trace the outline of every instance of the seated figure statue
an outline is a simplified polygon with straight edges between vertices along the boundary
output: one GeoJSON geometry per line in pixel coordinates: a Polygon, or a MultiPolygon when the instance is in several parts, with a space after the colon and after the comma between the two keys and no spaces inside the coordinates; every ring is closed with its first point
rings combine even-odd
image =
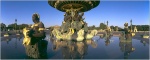
{"type": "Polygon", "coordinates": [[[132,37],[130,29],[128,27],[128,23],[125,23],[124,26],[125,26],[124,31],[125,29],[125,37],[127,40],[131,40],[132,37]]]}
{"type": "Polygon", "coordinates": [[[71,28],[75,29],[75,32],[80,31],[78,30],[82,29],[83,24],[80,22],[82,19],[81,20],[82,16],[78,14],[78,13],[77,11],[72,19],[73,20],[71,24],[71,28]]]}
{"type": "Polygon", "coordinates": [[[69,28],[70,28],[71,20],[71,16],[69,12],[66,12],[65,16],[64,14],[65,18],[64,16],[64,21],[62,23],[61,29],[61,33],[67,33],[69,28]]]}
{"type": "MultiPolygon", "coordinates": [[[[41,22],[40,22],[39,18],[40,20],[39,15],[40,14],[35,13],[34,15],[33,13],[32,19],[34,23],[29,31],[29,32],[23,34],[26,36],[27,33],[27,37],[28,35],[31,39],[30,38],[30,43],[29,43],[26,45],[24,45],[26,50],[27,57],[30,58],[36,58],[37,59],[42,58],[48,55],[46,54],[47,46],[46,48],[47,42],[44,40],[43,40],[46,36],[45,35],[44,28],[45,30],[44,24],[41,22]],[[43,50],[44,49],[46,50],[43,50]]],[[[25,30],[23,31],[25,32],[25,30]]]]}

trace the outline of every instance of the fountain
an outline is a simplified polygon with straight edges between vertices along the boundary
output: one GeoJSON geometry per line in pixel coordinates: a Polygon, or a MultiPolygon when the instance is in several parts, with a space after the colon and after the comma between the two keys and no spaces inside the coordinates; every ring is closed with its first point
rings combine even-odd
{"type": "Polygon", "coordinates": [[[55,0],[53,1],[49,0],[48,3],[51,6],[56,9],[60,11],[65,12],[64,17],[64,21],[63,21],[60,29],[53,29],[52,32],[53,35],[50,36],[53,36],[60,40],[60,39],[65,40],[72,40],[83,41],[85,39],[90,39],[95,35],[92,33],[88,34],[87,31],[88,33],[88,28],[87,23],[83,20],[86,18],[81,17],[85,14],[83,13],[86,12],[98,6],[100,2],[101,1],[86,0],[78,1],[62,0],[55,0]]]}

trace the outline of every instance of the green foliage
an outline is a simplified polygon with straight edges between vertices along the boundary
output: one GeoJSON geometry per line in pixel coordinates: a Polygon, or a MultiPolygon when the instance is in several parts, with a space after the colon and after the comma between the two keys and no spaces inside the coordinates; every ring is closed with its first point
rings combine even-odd
{"type": "MultiPolygon", "coordinates": [[[[14,23],[15,24],[10,24],[7,26],[3,23],[2,22],[0,28],[1,26],[1,30],[5,30],[10,29],[11,30],[15,29],[19,30],[20,29],[21,30],[26,27],[28,27],[29,24],[22,24],[18,25],[14,23]]],[[[132,25],[132,29],[133,31],[135,26],[136,26],[137,30],[140,31],[149,31],[149,25],[136,25],[132,25]]],[[[106,24],[102,23],[100,23],[99,27],[95,27],[95,25],[91,26],[88,27],[89,30],[97,29],[98,30],[102,29],[106,29],[106,24]]],[[[116,31],[116,28],[118,28],[118,31],[123,31],[124,28],[121,28],[117,26],[112,26],[114,25],[111,26],[109,27],[115,31],[116,31]]],[[[54,27],[52,26],[48,28],[50,29],[50,30],[54,27]]],[[[131,29],[130,25],[129,27],[128,25],[129,29],[131,29]]]]}
{"type": "Polygon", "coordinates": [[[109,27],[112,29],[116,29],[115,28],[113,25],[109,27]]]}
{"type": "Polygon", "coordinates": [[[19,27],[16,29],[22,29],[29,26],[28,24],[22,24],[17,26],[19,27]]]}
{"type": "Polygon", "coordinates": [[[89,26],[88,29],[91,30],[95,29],[96,28],[94,24],[93,26],[89,26]]]}
{"type": "Polygon", "coordinates": [[[28,24],[24,24],[18,25],[14,23],[15,24],[9,24],[7,28],[7,29],[14,30],[12,29],[17,30],[21,30],[26,27],[28,27],[28,24]]]}
{"type": "Polygon", "coordinates": [[[115,25],[114,31],[118,31],[119,30],[117,25],[116,27],[115,25]]]}
{"type": "Polygon", "coordinates": [[[95,27],[95,25],[91,26],[90,27],[89,25],[88,30],[93,30],[94,29],[98,30],[99,28],[100,27],[95,27]]]}
{"type": "Polygon", "coordinates": [[[106,29],[106,24],[102,23],[100,23],[99,28],[100,29],[106,29]]]}
{"type": "Polygon", "coordinates": [[[95,28],[95,25],[93,25],[92,28],[95,28]]]}
{"type": "MultiPolygon", "coordinates": [[[[136,26],[137,30],[140,31],[149,31],[149,25],[136,25],[132,25],[132,29],[133,31],[135,26],[136,26]]],[[[131,29],[131,26],[128,27],[131,29]]]]}
{"type": "Polygon", "coordinates": [[[11,29],[16,29],[15,26],[17,24],[9,24],[7,28],[8,29],[13,30],[11,29]]]}

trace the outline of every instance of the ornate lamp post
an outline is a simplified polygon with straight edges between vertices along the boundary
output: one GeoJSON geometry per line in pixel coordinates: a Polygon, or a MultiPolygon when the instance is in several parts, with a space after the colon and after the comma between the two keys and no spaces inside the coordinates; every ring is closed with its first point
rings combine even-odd
{"type": "Polygon", "coordinates": [[[17,33],[17,19],[15,19],[15,33],[17,33]]]}
{"type": "Polygon", "coordinates": [[[108,25],[108,21],[106,22],[107,24],[106,28],[107,26],[107,30],[109,30],[108,25]]]}
{"type": "Polygon", "coordinates": [[[108,20],[107,22],[107,27],[108,25],[108,20]]]}
{"type": "Polygon", "coordinates": [[[131,28],[131,33],[132,31],[132,19],[130,20],[131,26],[130,24],[131,28]]]}
{"type": "MultiPolygon", "coordinates": [[[[108,20],[106,23],[106,30],[108,31],[109,30],[108,27],[108,20]]],[[[108,33],[108,32],[107,31],[107,33],[108,33]]]]}

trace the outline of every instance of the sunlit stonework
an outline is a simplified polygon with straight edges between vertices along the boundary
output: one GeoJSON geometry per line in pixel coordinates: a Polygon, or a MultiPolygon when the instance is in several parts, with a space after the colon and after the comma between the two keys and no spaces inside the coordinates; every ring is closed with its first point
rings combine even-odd
{"type": "Polygon", "coordinates": [[[84,12],[86,12],[98,6],[100,2],[100,1],[85,0],[79,1],[62,0],[57,0],[53,1],[49,0],[48,2],[50,6],[51,6],[60,11],[65,12],[67,12],[64,15],[64,22],[63,20],[62,25],[60,29],[55,29],[54,27],[54,31],[53,29],[52,33],[57,39],[70,40],[75,39],[73,40],[81,41],[85,39],[90,39],[95,35],[97,34],[97,31],[93,30],[93,31],[90,32],[92,33],[88,33],[88,28],[87,23],[83,20],[86,18],[83,18],[84,12]]]}

